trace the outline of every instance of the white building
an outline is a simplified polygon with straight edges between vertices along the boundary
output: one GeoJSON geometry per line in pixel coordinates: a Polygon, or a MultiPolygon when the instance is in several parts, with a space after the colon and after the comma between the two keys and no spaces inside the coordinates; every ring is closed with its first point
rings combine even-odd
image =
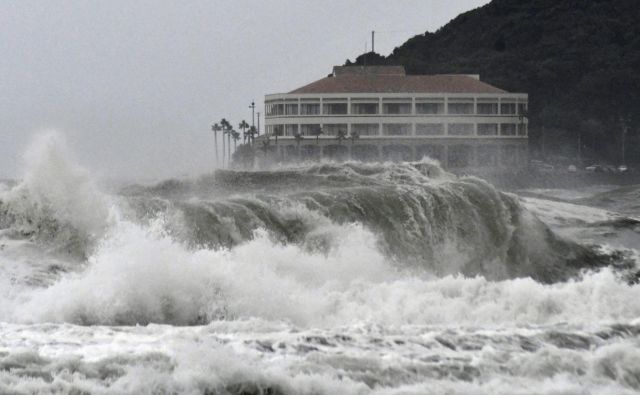
{"type": "Polygon", "coordinates": [[[485,83],[476,75],[406,75],[403,66],[336,66],[331,75],[285,94],[270,94],[265,97],[266,137],[260,137],[265,152],[269,152],[271,157],[281,161],[319,158],[373,160],[419,160],[425,155],[440,160],[443,165],[450,168],[475,167],[511,167],[526,163],[528,138],[526,117],[528,94],[510,93],[485,83]]]}

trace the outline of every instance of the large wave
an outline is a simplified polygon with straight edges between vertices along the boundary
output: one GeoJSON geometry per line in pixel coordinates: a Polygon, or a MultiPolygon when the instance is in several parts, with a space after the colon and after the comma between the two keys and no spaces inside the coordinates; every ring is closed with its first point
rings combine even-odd
{"type": "MultiPolygon", "coordinates": [[[[1,313],[3,321],[131,324],[155,322],[187,325],[226,319],[257,317],[269,320],[283,320],[304,326],[345,325],[363,321],[390,324],[500,323],[507,322],[552,323],[568,319],[582,323],[594,318],[626,321],[640,313],[634,306],[640,290],[634,286],[622,284],[610,270],[576,277],[585,269],[609,265],[613,258],[559,237],[520,204],[517,197],[499,191],[478,178],[450,176],[431,161],[399,164],[320,164],[266,171],[223,171],[197,180],[169,181],[150,187],[130,186],[114,197],[100,193],[87,173],[71,162],[57,135],[49,135],[36,143],[24,181],[0,196],[0,222],[7,238],[28,240],[34,246],[82,261],[82,265],[64,267],[46,282],[15,291],[20,279],[3,285],[1,313]]],[[[19,259],[22,249],[13,250],[11,259],[19,259]]]]}
{"type": "Polygon", "coordinates": [[[152,187],[128,191],[129,199],[140,219],[153,218],[159,214],[171,216],[173,235],[192,245],[213,248],[230,248],[252,239],[256,229],[263,229],[280,242],[320,248],[331,246],[332,234],[323,230],[327,225],[361,224],[378,238],[377,248],[398,267],[423,269],[437,275],[460,273],[467,276],[480,275],[494,280],[528,276],[547,283],[565,280],[575,275],[582,269],[607,265],[612,262],[595,251],[559,237],[520,204],[516,196],[500,192],[484,181],[473,177],[458,178],[443,171],[435,164],[429,161],[409,164],[363,164],[359,163],[311,165],[306,167],[258,172],[225,171],[196,182],[166,182],[152,187]]]}

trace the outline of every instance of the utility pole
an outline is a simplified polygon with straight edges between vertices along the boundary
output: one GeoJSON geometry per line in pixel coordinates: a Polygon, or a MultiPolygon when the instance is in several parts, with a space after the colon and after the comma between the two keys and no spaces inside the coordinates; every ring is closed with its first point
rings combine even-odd
{"type": "Polygon", "coordinates": [[[375,31],[372,31],[371,34],[372,43],[371,48],[372,48],[372,52],[375,52],[375,44],[374,46],[375,41],[374,37],[375,31]]]}
{"type": "Polygon", "coordinates": [[[262,113],[258,112],[257,113],[257,134],[260,135],[260,114],[262,113]]]}

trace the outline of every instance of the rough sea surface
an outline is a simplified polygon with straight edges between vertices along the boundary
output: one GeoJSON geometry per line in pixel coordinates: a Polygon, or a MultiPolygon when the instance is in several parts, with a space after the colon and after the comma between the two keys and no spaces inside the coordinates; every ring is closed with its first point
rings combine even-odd
{"type": "Polygon", "coordinates": [[[26,170],[19,182],[0,184],[0,394],[610,394],[640,393],[640,294],[638,256],[640,241],[640,187],[600,186],[575,190],[530,190],[512,194],[501,192],[480,178],[451,176],[430,160],[400,164],[322,163],[259,171],[221,171],[199,178],[113,188],[99,187],[92,176],[76,164],[56,133],[35,140],[25,156],[26,170]]]}

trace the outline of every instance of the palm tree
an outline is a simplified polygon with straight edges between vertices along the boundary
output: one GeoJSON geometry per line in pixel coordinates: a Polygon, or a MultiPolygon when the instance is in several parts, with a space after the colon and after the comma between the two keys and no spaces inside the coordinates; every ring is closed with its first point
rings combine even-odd
{"type": "Polygon", "coordinates": [[[222,131],[222,127],[217,123],[216,123],[212,125],[212,130],[214,134],[214,145],[216,160],[216,166],[218,166],[219,162],[219,158],[218,147],[217,138],[218,132],[222,131]]]}
{"type": "Polygon", "coordinates": [[[322,129],[323,128],[318,127],[314,129],[313,129],[312,133],[315,137],[316,135],[316,142],[318,145],[319,141],[319,136],[324,133],[322,129]]]}
{"type": "Polygon", "coordinates": [[[237,142],[240,138],[240,133],[234,130],[231,131],[231,136],[234,142],[234,152],[236,151],[237,147],[237,142]]]}
{"type": "Polygon", "coordinates": [[[243,138],[244,138],[243,142],[246,143],[246,134],[245,130],[250,127],[249,126],[246,121],[242,120],[239,125],[239,130],[240,128],[243,132],[243,138]]]}
{"type": "Polygon", "coordinates": [[[230,163],[231,159],[231,139],[232,133],[234,133],[235,132],[231,126],[232,125],[229,125],[229,129],[227,131],[227,147],[228,153],[227,151],[228,157],[228,164],[230,163]]]}
{"type": "MultiPolygon", "coordinates": [[[[223,147],[223,161],[224,163],[224,159],[227,155],[227,150],[226,137],[229,133],[229,131],[228,129],[224,129],[222,133],[223,147]]],[[[228,166],[230,159],[228,156],[226,159],[226,165],[228,166]]]]}
{"type": "Polygon", "coordinates": [[[345,131],[341,130],[340,129],[337,133],[336,138],[338,141],[339,145],[341,145],[343,140],[344,140],[347,138],[347,134],[345,131]]]}
{"type": "Polygon", "coordinates": [[[224,138],[227,133],[228,129],[230,129],[230,125],[228,121],[224,118],[222,118],[220,122],[220,123],[222,130],[222,164],[224,169],[225,163],[225,157],[226,153],[225,144],[225,140],[224,138]]]}
{"type": "Polygon", "coordinates": [[[251,141],[252,145],[254,141],[256,136],[258,135],[258,132],[255,126],[251,126],[250,128],[249,126],[249,137],[251,141]]]}
{"type": "Polygon", "coordinates": [[[249,133],[248,130],[244,130],[242,134],[243,139],[243,143],[247,143],[247,141],[250,141],[249,133]]]}

